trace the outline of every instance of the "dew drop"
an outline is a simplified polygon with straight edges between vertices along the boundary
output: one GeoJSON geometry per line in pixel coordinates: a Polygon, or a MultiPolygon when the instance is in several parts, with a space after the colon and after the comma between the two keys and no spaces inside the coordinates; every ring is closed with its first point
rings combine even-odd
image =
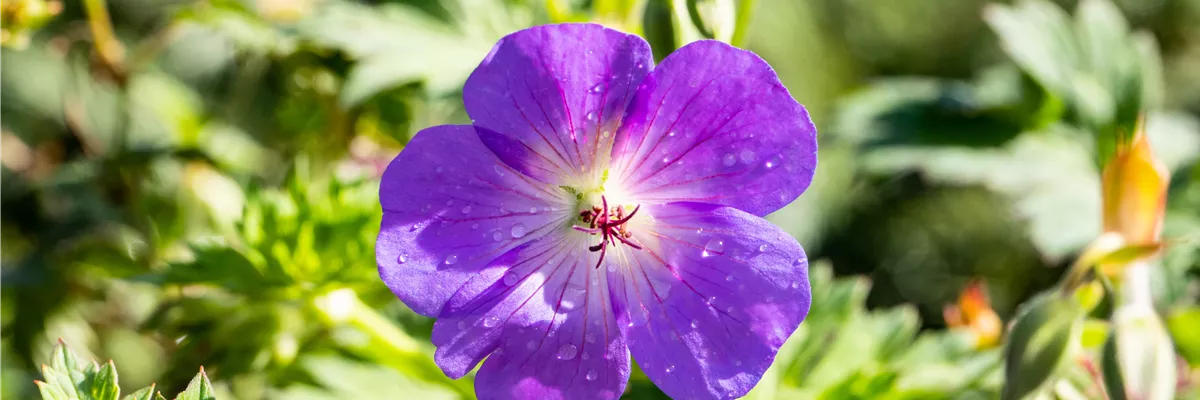
{"type": "Polygon", "coordinates": [[[507,272],[503,278],[503,283],[507,286],[511,286],[517,283],[519,279],[516,273],[512,272],[507,272]]]}
{"type": "Polygon", "coordinates": [[[674,131],[669,131],[667,135],[669,137],[674,137],[678,134],[674,131]]]}
{"type": "Polygon", "coordinates": [[[665,370],[666,373],[673,373],[676,369],[677,368],[673,365],[669,365],[665,370]]]}
{"type": "Polygon", "coordinates": [[[455,264],[458,260],[458,256],[454,254],[450,254],[452,255],[447,256],[444,262],[447,265],[451,265],[455,264]]]}
{"type": "Polygon", "coordinates": [[[604,138],[608,138],[611,134],[611,132],[607,130],[605,130],[601,132],[601,137],[604,138]]]}
{"type": "Polygon", "coordinates": [[[569,344],[567,344],[560,347],[555,357],[560,360],[570,360],[575,358],[578,352],[578,350],[576,346],[569,344]]]}
{"type": "Polygon", "coordinates": [[[468,214],[472,211],[472,207],[468,205],[466,206],[464,206],[461,211],[462,211],[463,214],[468,214]]]}
{"type": "Polygon", "coordinates": [[[699,324],[699,321],[694,319],[693,319],[690,324],[691,328],[695,329],[698,328],[699,324]]]}
{"type": "Polygon", "coordinates": [[[794,261],[792,265],[794,266],[798,266],[805,263],[807,261],[803,258],[799,258],[795,260],[794,261]]]}
{"type": "Polygon", "coordinates": [[[750,163],[754,162],[756,158],[756,154],[752,151],[748,149],[744,149],[739,153],[739,157],[743,163],[750,163]]]}
{"type": "Polygon", "coordinates": [[[584,352],[585,353],[581,354],[581,359],[586,361],[590,359],[590,355],[588,353],[584,352]]]}
{"type": "Polygon", "coordinates": [[[596,342],[596,338],[594,334],[590,334],[586,335],[585,339],[587,343],[594,343],[596,342]]]}
{"type": "Polygon", "coordinates": [[[732,153],[728,153],[723,156],[722,161],[723,163],[726,167],[730,167],[736,164],[737,160],[736,156],[732,153]]]}
{"type": "Polygon", "coordinates": [[[760,252],[764,252],[768,251],[769,247],[769,245],[767,244],[763,244],[758,247],[758,251],[760,252]]]}
{"type": "Polygon", "coordinates": [[[708,241],[704,247],[702,254],[702,257],[710,257],[715,255],[722,254],[724,250],[724,244],[723,240],[713,238],[708,241]]]}
{"type": "Polygon", "coordinates": [[[680,337],[679,336],[676,332],[671,332],[670,335],[670,339],[673,341],[679,341],[680,337]]]}
{"type": "Polygon", "coordinates": [[[794,289],[799,289],[800,285],[800,282],[796,281],[791,284],[791,288],[794,289]]]}
{"type": "Polygon", "coordinates": [[[487,328],[492,328],[498,325],[499,323],[499,318],[495,316],[489,316],[484,319],[483,326],[487,328]]]}
{"type": "Polygon", "coordinates": [[[524,236],[527,232],[526,227],[522,224],[518,223],[513,225],[510,233],[513,238],[520,238],[524,236]]]}
{"type": "Polygon", "coordinates": [[[499,231],[495,231],[492,233],[492,237],[494,241],[501,241],[503,238],[503,234],[499,231]]]}
{"type": "Polygon", "coordinates": [[[661,162],[665,164],[666,163],[670,163],[670,161],[671,161],[669,157],[663,157],[661,160],[661,162]]]}
{"type": "Polygon", "coordinates": [[[725,277],[725,281],[730,282],[732,282],[734,279],[733,275],[728,275],[725,277]]]}
{"type": "Polygon", "coordinates": [[[502,177],[505,176],[505,172],[503,168],[501,166],[497,165],[493,168],[498,175],[502,177]]]}
{"type": "Polygon", "coordinates": [[[589,89],[589,93],[593,94],[597,94],[600,93],[603,89],[603,85],[600,83],[598,83],[589,89]]]}
{"type": "Polygon", "coordinates": [[[727,307],[726,309],[726,313],[732,313],[733,311],[733,307],[727,307]]]}
{"type": "Polygon", "coordinates": [[[598,373],[596,370],[592,369],[587,372],[587,373],[585,377],[588,381],[593,381],[597,379],[598,377],[598,373]]]}
{"type": "Polygon", "coordinates": [[[597,117],[596,113],[593,111],[589,111],[586,115],[586,119],[590,121],[595,121],[597,117]]]}
{"type": "Polygon", "coordinates": [[[782,159],[779,155],[775,155],[768,159],[764,164],[765,168],[772,169],[782,164],[782,159]]]}
{"type": "Polygon", "coordinates": [[[407,260],[407,256],[404,254],[400,254],[397,258],[397,262],[398,264],[402,264],[406,262],[407,260]]]}
{"type": "Polygon", "coordinates": [[[457,328],[460,330],[465,330],[467,326],[466,322],[464,321],[459,321],[457,324],[457,328]]]}
{"type": "Polygon", "coordinates": [[[530,208],[529,213],[531,214],[535,214],[538,212],[538,208],[535,206],[531,207],[530,208]]]}
{"type": "Polygon", "coordinates": [[[639,69],[641,69],[645,67],[644,63],[640,62],[636,64],[636,68],[639,69]]]}
{"type": "Polygon", "coordinates": [[[473,230],[477,230],[479,228],[479,224],[478,223],[474,223],[471,225],[471,229],[473,230]]]}

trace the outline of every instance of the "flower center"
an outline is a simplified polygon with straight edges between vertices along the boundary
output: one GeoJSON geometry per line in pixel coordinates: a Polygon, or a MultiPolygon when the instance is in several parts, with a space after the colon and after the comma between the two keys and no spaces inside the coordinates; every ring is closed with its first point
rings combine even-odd
{"type": "Polygon", "coordinates": [[[573,225],[573,229],[595,235],[601,235],[601,243],[588,247],[591,252],[600,252],[600,257],[595,267],[598,268],[602,263],[606,254],[608,246],[622,243],[640,251],[643,247],[634,241],[632,232],[628,228],[626,224],[634,217],[640,208],[639,204],[627,213],[624,206],[609,207],[606,196],[601,195],[602,204],[580,211],[579,220],[588,226],[573,225]]]}

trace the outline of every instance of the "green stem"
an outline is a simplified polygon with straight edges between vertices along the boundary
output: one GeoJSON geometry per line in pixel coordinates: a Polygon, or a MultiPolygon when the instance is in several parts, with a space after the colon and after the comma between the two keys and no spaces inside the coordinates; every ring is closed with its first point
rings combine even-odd
{"type": "Polygon", "coordinates": [[[449,380],[433,361],[424,344],[408,335],[389,320],[361,301],[352,289],[344,288],[332,291],[314,299],[312,303],[322,320],[330,330],[336,331],[349,328],[365,336],[341,342],[342,347],[361,356],[423,380],[445,386],[459,393],[465,398],[474,398],[472,379],[449,380]]]}
{"type": "Polygon", "coordinates": [[[737,9],[734,31],[731,38],[730,44],[737,47],[745,47],[746,38],[750,27],[750,23],[756,0],[740,0],[737,9]]]}

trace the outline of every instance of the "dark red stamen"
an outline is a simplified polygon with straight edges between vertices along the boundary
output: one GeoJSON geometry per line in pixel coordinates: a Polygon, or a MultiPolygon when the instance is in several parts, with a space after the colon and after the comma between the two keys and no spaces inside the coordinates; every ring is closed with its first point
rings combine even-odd
{"type": "Polygon", "coordinates": [[[599,268],[603,261],[606,254],[608,245],[615,245],[619,242],[639,250],[644,248],[632,240],[632,233],[625,229],[624,224],[632,219],[640,208],[639,204],[626,216],[623,206],[618,206],[615,210],[609,208],[606,197],[601,195],[602,206],[593,206],[591,210],[583,210],[580,214],[581,222],[588,223],[589,227],[573,226],[575,230],[592,234],[598,234],[602,235],[600,243],[589,247],[589,251],[601,253],[595,268],[599,268]]]}

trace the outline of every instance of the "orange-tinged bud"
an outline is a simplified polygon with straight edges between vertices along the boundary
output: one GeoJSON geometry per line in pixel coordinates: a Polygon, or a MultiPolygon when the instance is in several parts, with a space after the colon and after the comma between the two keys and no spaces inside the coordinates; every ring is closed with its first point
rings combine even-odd
{"type": "Polygon", "coordinates": [[[1000,319],[991,307],[982,281],[977,280],[970,283],[963,291],[960,296],[957,304],[948,306],[943,311],[943,315],[948,326],[952,328],[960,328],[970,331],[976,337],[976,348],[981,349],[993,347],[999,343],[1003,327],[1000,319]]]}
{"type": "Polygon", "coordinates": [[[1169,172],[1165,165],[1155,157],[1145,134],[1143,120],[1139,120],[1134,136],[1129,143],[1119,144],[1115,156],[1104,168],[1102,179],[1103,207],[1103,224],[1105,232],[1115,232],[1120,234],[1128,245],[1145,245],[1157,243],[1160,235],[1164,216],[1169,177],[1169,172]]]}

